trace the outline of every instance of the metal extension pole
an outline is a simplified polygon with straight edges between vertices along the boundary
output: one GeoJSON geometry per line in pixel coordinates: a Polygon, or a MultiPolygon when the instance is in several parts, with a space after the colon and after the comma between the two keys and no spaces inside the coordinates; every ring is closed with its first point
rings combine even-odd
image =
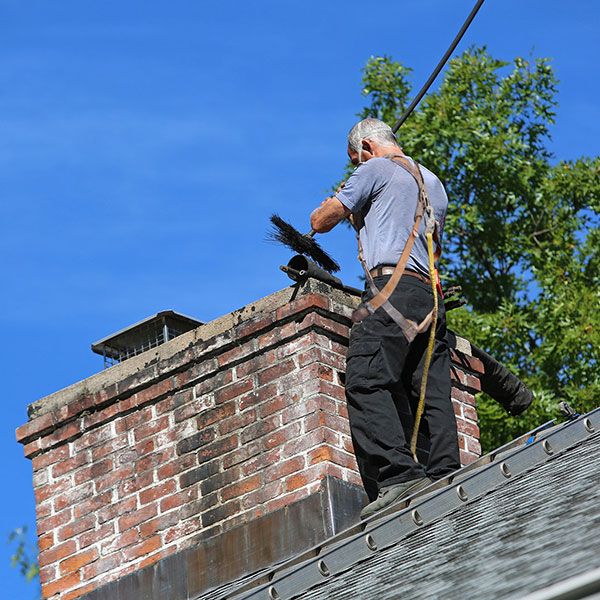
{"type": "Polygon", "coordinates": [[[485,0],[478,0],[461,29],[433,72],[421,90],[404,113],[395,124],[392,129],[395,134],[408,117],[426,93],[433,82],[464,35],[484,1],[485,0]]]}

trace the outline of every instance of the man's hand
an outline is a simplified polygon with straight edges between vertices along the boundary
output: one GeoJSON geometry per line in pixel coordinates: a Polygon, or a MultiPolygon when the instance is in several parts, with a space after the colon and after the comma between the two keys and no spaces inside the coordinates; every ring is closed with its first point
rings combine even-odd
{"type": "MultiPolygon", "coordinates": [[[[341,221],[350,215],[351,211],[342,204],[336,196],[324,200],[320,206],[312,212],[310,221],[312,229],[318,233],[324,233],[329,231],[341,221]]],[[[343,185],[343,183],[338,190],[338,193],[343,185]]]]}

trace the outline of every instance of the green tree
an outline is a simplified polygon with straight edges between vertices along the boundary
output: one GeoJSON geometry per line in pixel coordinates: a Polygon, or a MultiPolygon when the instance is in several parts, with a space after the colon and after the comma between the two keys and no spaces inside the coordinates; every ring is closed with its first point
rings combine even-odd
{"type": "Polygon", "coordinates": [[[8,536],[7,544],[12,547],[13,553],[11,556],[11,567],[17,568],[22,576],[24,576],[28,583],[36,582],[38,589],[37,598],[41,597],[40,583],[39,578],[39,566],[37,558],[37,546],[30,544],[27,534],[27,526],[14,529],[8,536]]]}
{"type": "MultiPolygon", "coordinates": [[[[489,450],[557,415],[557,402],[565,399],[581,413],[596,407],[600,396],[600,317],[598,309],[600,304],[600,157],[583,157],[575,161],[557,160],[549,150],[550,129],[555,117],[557,82],[548,59],[516,58],[511,64],[492,58],[484,48],[473,48],[450,61],[438,90],[429,94],[397,133],[404,151],[438,174],[445,184],[450,200],[444,236],[445,242],[442,271],[447,283],[460,283],[469,306],[449,313],[450,327],[483,348],[518,375],[537,395],[533,406],[521,417],[511,418],[488,397],[478,398],[484,450],[489,450]]],[[[371,58],[363,69],[362,90],[370,103],[358,116],[380,118],[392,126],[409,102],[409,69],[385,56],[371,58]]]]}

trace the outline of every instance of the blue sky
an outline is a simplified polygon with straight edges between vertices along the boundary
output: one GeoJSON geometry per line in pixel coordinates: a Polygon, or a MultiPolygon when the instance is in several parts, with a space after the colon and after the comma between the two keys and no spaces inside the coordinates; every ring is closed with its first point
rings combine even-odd
{"type": "MultiPolygon", "coordinates": [[[[36,529],[30,467],[14,437],[14,429],[25,422],[27,404],[102,370],[102,359],[91,352],[90,343],[161,310],[171,309],[208,321],[276,291],[290,282],[279,270],[292,253],[264,241],[269,215],[276,211],[301,230],[309,230],[308,215],[342,173],[345,162],[345,137],[363,103],[360,93],[360,70],[370,56],[386,54],[414,69],[412,83],[417,90],[427,78],[474,4],[474,0],[373,1],[233,2],[171,1],[0,0],[0,244],[2,364],[4,413],[1,458],[7,490],[0,500],[0,535],[24,523],[36,529]]],[[[506,60],[529,55],[551,58],[560,83],[559,107],[551,148],[559,159],[596,154],[600,128],[597,113],[600,4],[592,0],[568,3],[551,0],[487,0],[458,49],[486,44],[492,56],[506,60]]],[[[341,264],[344,283],[359,286],[354,237],[343,228],[319,239],[341,264]]],[[[35,594],[9,566],[8,549],[0,541],[0,565],[6,597],[29,599],[35,594]]]]}

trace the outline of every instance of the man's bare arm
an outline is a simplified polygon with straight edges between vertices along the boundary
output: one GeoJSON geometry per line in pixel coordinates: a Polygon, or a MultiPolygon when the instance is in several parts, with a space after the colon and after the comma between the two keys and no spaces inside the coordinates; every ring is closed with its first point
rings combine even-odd
{"type": "Polygon", "coordinates": [[[350,215],[351,211],[343,205],[336,196],[327,199],[316,209],[312,212],[310,221],[312,229],[318,233],[325,233],[329,231],[341,221],[350,215]]]}

